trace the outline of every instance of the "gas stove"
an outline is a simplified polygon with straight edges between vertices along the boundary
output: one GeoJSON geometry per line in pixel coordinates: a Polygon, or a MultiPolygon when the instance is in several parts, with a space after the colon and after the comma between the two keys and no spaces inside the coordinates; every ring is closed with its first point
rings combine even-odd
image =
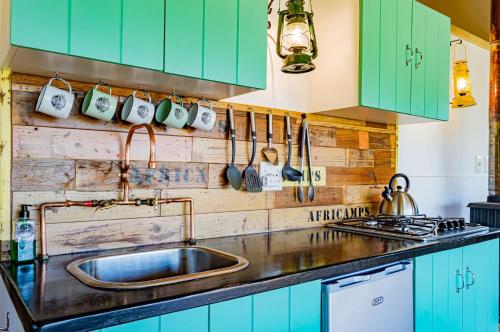
{"type": "Polygon", "coordinates": [[[365,234],[420,241],[434,241],[459,236],[463,236],[475,233],[489,231],[488,227],[477,224],[466,223],[463,218],[441,218],[443,217],[432,218],[425,215],[403,216],[380,215],[361,218],[346,218],[339,222],[330,223],[325,226],[339,230],[365,234]]]}

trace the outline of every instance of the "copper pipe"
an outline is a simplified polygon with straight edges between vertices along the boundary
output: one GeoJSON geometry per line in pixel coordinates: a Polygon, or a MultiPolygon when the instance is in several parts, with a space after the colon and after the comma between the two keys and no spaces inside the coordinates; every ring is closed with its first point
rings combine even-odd
{"type": "Polygon", "coordinates": [[[500,5],[497,0],[491,0],[491,7],[490,43],[490,67],[489,122],[489,191],[488,202],[500,202],[500,90],[500,5]]]}
{"type": "MultiPolygon", "coordinates": [[[[112,202],[113,205],[120,206],[130,206],[134,205],[139,206],[141,205],[140,200],[128,201],[130,200],[115,201],[111,200],[107,201],[70,201],[46,203],[40,205],[39,209],[40,211],[40,223],[41,257],[44,261],[48,259],[46,235],[46,219],[45,212],[47,208],[54,208],[78,206],[83,207],[97,208],[108,202],[112,202]]],[[[191,197],[170,198],[158,199],[155,197],[150,200],[153,202],[151,206],[155,206],[163,204],[167,205],[173,203],[189,203],[190,210],[189,231],[188,243],[193,246],[196,242],[195,229],[195,220],[194,201],[191,197]]]]}
{"type": "Polygon", "coordinates": [[[128,173],[130,166],[130,152],[132,140],[134,134],[136,130],[142,128],[146,128],[148,132],[149,136],[150,144],[150,153],[149,157],[148,168],[152,169],[156,169],[158,166],[156,159],[156,141],[154,132],[152,127],[148,124],[139,124],[131,127],[128,133],[126,141],[125,150],[125,157],[123,166],[121,171],[121,175],[123,191],[123,201],[128,202],[129,200],[129,177],[128,173]]]}

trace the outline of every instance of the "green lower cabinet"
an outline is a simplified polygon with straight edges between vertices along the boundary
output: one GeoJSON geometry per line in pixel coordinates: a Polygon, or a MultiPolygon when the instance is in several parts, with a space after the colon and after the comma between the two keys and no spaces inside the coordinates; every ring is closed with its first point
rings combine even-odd
{"type": "Polygon", "coordinates": [[[137,332],[141,331],[154,332],[268,332],[321,332],[321,281],[318,280],[283,288],[191,309],[111,327],[100,330],[100,332],[137,332]]]}
{"type": "Polygon", "coordinates": [[[415,258],[415,332],[498,332],[499,254],[499,243],[497,239],[477,244],[415,258]]]}

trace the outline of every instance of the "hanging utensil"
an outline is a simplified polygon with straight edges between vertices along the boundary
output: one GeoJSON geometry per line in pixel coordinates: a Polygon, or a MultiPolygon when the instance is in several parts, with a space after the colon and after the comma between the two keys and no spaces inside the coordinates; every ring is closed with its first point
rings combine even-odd
{"type": "MultiPolygon", "coordinates": [[[[304,174],[304,160],[305,138],[305,133],[304,120],[302,123],[301,134],[301,138],[299,150],[299,159],[300,167],[299,171],[303,174],[304,174]]],[[[300,177],[298,182],[297,193],[297,198],[300,203],[304,203],[304,191],[302,185],[302,177],[300,177]]]]}
{"type": "Polygon", "coordinates": [[[235,138],[235,129],[233,111],[232,107],[228,106],[227,110],[229,118],[230,128],[230,136],[232,148],[231,163],[226,170],[226,177],[231,186],[236,190],[240,190],[242,180],[242,176],[240,172],[234,165],[236,152],[235,151],[236,147],[235,138]]]}
{"type": "Polygon", "coordinates": [[[290,117],[287,113],[286,118],[287,141],[288,155],[288,157],[282,171],[282,174],[284,178],[290,181],[299,181],[302,177],[303,176],[302,172],[290,166],[292,149],[292,137],[290,121],[290,117]]]}
{"type": "Polygon", "coordinates": [[[246,187],[246,191],[251,192],[262,192],[262,185],[260,177],[256,171],[253,166],[253,162],[255,157],[256,151],[256,144],[257,146],[256,138],[255,119],[255,115],[253,111],[250,114],[251,125],[252,145],[252,153],[251,158],[248,165],[244,171],[245,183],[246,187]]]}
{"type": "Polygon", "coordinates": [[[309,126],[305,114],[301,115],[304,119],[304,128],[306,141],[307,151],[308,173],[309,178],[308,193],[308,201],[312,202],[314,199],[315,191],[313,183],[312,164],[312,156],[311,152],[310,139],[309,126]]]}
{"type": "Polygon", "coordinates": [[[272,122],[272,114],[270,110],[267,116],[267,136],[268,146],[263,148],[262,152],[268,161],[274,165],[278,165],[279,162],[278,157],[278,151],[272,146],[273,132],[272,134],[273,129],[272,122]]]}

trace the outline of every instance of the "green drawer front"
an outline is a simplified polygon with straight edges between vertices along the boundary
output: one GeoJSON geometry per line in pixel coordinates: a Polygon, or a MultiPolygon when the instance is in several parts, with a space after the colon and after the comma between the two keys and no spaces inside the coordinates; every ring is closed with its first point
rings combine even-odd
{"type": "Polygon", "coordinates": [[[163,70],[164,36],[164,0],[148,0],[144,1],[130,0],[123,0],[122,44],[122,57],[121,62],[124,64],[159,70],[163,70]]]}
{"type": "MultiPolygon", "coordinates": [[[[11,3],[11,44],[15,45],[44,50],[61,53],[68,53],[68,32],[70,0],[52,0],[48,1],[36,0],[12,0],[11,3]]],[[[5,2],[10,0],[1,0],[5,2]]]]}
{"type": "Polygon", "coordinates": [[[236,83],[237,69],[237,52],[238,0],[205,0],[205,15],[204,38],[203,78],[209,80],[228,83],[236,83]]]}
{"type": "Polygon", "coordinates": [[[203,50],[204,0],[166,0],[165,21],[165,56],[164,71],[168,73],[198,78],[202,78],[203,50]]]}
{"type": "Polygon", "coordinates": [[[266,88],[267,44],[267,0],[239,0],[238,48],[238,74],[237,83],[240,85],[264,89],[266,88]]]}
{"type": "Polygon", "coordinates": [[[70,23],[71,27],[70,42],[70,54],[89,58],[117,63],[120,63],[121,35],[122,0],[71,0],[71,10],[70,23]]]}

